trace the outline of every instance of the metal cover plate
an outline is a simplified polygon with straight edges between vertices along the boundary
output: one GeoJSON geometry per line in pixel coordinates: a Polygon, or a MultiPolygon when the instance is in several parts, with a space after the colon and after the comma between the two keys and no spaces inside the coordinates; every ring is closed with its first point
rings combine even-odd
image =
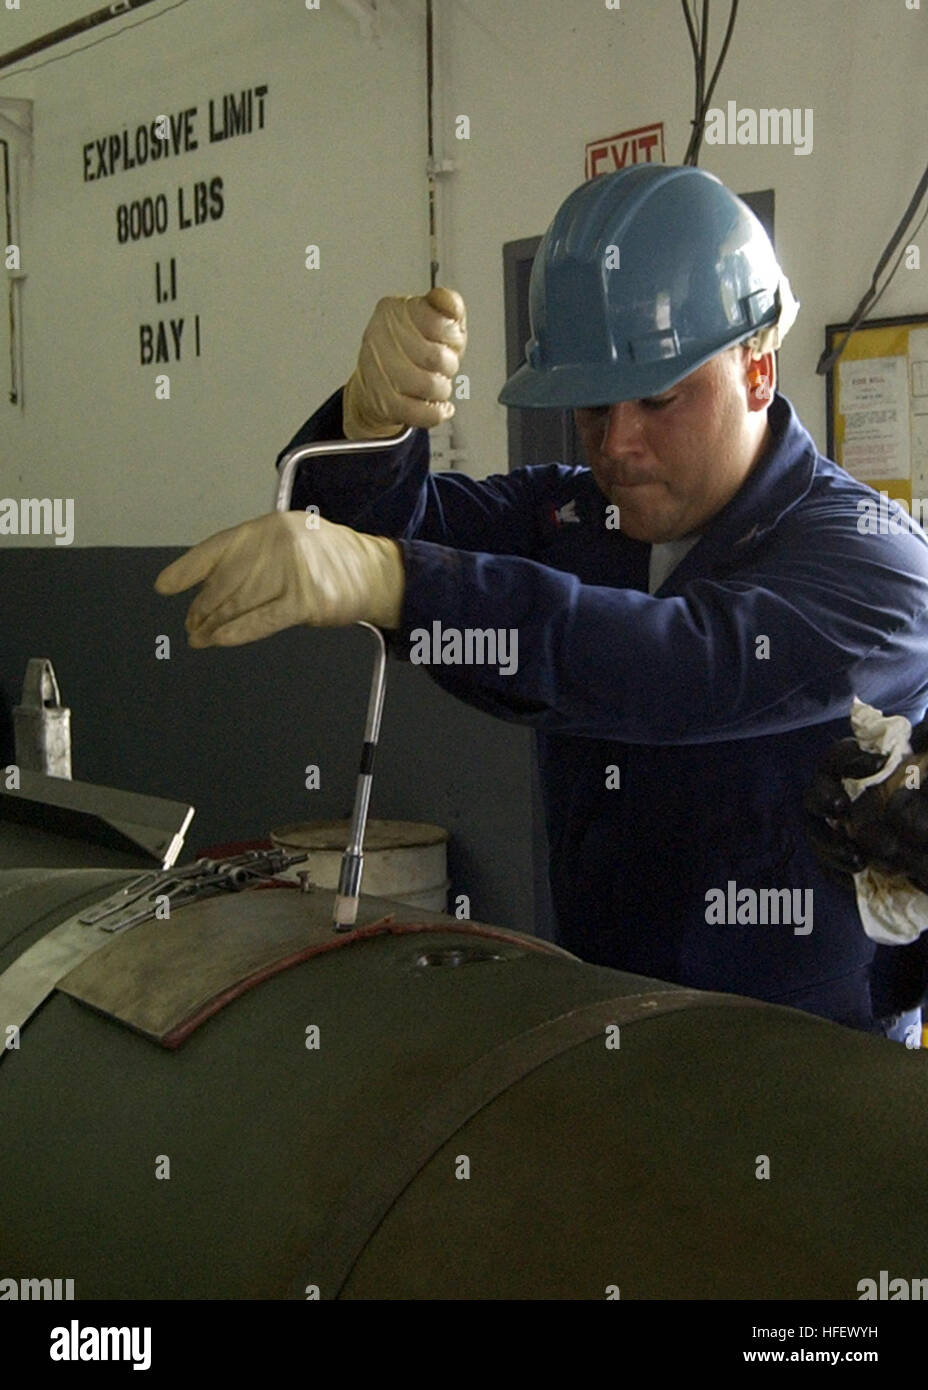
{"type": "Polygon", "coordinates": [[[186,905],[173,913],[169,921],[147,921],[118,936],[59,981],[59,990],[119,1021],[168,1048],[177,1048],[199,1025],[240,994],[274,974],[319,953],[345,947],[379,932],[449,931],[478,934],[570,958],[568,954],[546,942],[377,898],[361,896],[356,930],[336,934],[331,926],[335,893],[317,890],[308,896],[290,888],[272,888],[218,896],[186,905]]]}
{"type": "Polygon", "coordinates": [[[18,791],[0,787],[0,822],[35,829],[35,846],[21,833],[4,848],[2,831],[0,835],[0,861],[14,868],[34,865],[67,866],[129,865],[149,866],[153,861],[166,868],[175,864],[195,810],[188,804],[49,775],[21,767],[18,791]],[[57,836],[79,842],[76,850],[66,857],[56,858],[57,836]],[[94,854],[90,845],[110,852],[108,859],[94,854]],[[84,846],[80,858],[80,841],[84,846]]]}

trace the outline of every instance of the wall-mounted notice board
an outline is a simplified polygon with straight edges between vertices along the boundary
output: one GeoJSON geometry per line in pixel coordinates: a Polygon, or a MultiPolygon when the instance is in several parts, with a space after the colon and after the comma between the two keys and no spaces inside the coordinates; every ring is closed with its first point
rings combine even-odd
{"type": "MultiPolygon", "coordinates": [[[[827,379],[828,454],[855,477],[904,504],[911,511],[914,497],[918,502],[917,516],[928,498],[928,314],[868,321],[855,331],[827,379]]],[[[826,326],[826,351],[837,349],[847,335],[847,323],[826,326]]]]}

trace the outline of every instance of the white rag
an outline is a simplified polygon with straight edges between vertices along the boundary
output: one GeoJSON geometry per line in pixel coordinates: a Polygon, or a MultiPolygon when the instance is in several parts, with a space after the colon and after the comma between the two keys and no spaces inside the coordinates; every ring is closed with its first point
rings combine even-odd
{"type": "MultiPolygon", "coordinates": [[[[854,875],[858,908],[864,929],[870,938],[882,944],[903,945],[915,940],[928,926],[928,895],[913,886],[906,877],[898,875],[890,876],[867,867],[854,875]]],[[[858,744],[863,751],[888,754],[885,765],[876,773],[860,779],[844,778],[842,784],[851,801],[856,801],[866,788],[886,781],[912,751],[910,740],[912,725],[904,716],[884,717],[879,710],[862,702],[855,695],[850,715],[851,725],[858,744]]]]}

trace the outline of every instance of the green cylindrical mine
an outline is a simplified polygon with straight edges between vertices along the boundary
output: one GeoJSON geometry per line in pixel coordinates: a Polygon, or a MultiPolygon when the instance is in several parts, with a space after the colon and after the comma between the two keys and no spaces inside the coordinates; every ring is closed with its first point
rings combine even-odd
{"type": "MultiPolygon", "coordinates": [[[[865,1278],[928,1275],[923,1153],[928,1152],[928,1061],[923,1054],[791,1010],[683,989],[585,964],[530,938],[364,897],[356,931],[336,938],[331,930],[332,893],[274,888],[210,898],[118,934],[58,984],[0,1063],[4,1177],[0,1192],[0,1279],[70,1278],[77,1299],[337,1298],[462,1299],[856,1299],[865,1278]]],[[[129,874],[0,874],[0,972],[84,905],[132,878],[129,874]]]]}

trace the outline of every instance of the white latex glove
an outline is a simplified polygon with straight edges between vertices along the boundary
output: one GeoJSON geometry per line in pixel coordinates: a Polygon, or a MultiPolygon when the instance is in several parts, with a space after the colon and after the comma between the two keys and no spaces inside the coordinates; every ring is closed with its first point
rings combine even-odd
{"type": "Polygon", "coordinates": [[[156,578],[155,587],[160,594],[176,594],[198,583],[204,584],[189,610],[186,623],[191,647],[236,645],[254,641],[292,625],[341,626],[364,620],[384,629],[399,627],[405,583],[402,553],[396,541],[364,534],[313,515],[293,511],[262,516],[208,538],[167,567],[156,578]]]}
{"type": "Polygon", "coordinates": [[[410,425],[430,429],[451,418],[455,411],[451,399],[453,382],[467,344],[466,313],[462,297],[454,291],[437,286],[425,296],[386,297],[380,300],[365,330],[356,368],[343,391],[343,429],[347,439],[365,439],[395,436],[410,425]]]}

